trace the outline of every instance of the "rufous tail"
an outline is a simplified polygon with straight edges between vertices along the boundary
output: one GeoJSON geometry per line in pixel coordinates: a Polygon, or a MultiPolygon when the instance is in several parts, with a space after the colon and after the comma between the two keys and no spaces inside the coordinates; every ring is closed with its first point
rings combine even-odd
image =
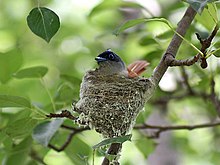
{"type": "Polygon", "coordinates": [[[129,64],[127,68],[128,72],[128,77],[132,78],[137,77],[143,72],[147,69],[145,68],[150,64],[146,61],[140,60],[138,61],[136,61],[130,64],[130,66],[129,64]]]}

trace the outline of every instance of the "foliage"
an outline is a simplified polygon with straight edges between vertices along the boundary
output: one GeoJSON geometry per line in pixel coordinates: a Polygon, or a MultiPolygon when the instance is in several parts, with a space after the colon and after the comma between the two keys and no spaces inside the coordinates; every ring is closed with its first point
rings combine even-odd
{"type": "Polygon", "coordinates": [[[101,142],[97,144],[92,147],[94,149],[100,148],[100,147],[108,145],[112,143],[124,143],[124,142],[129,140],[130,142],[131,140],[131,134],[127,135],[124,135],[126,136],[112,138],[106,139],[101,142]]]}
{"type": "Polygon", "coordinates": [[[46,147],[47,147],[49,143],[51,140],[51,139],[57,131],[63,122],[63,120],[61,119],[58,119],[54,120],[50,122],[49,121],[47,122],[42,123],[36,126],[33,131],[32,135],[34,140],[39,143],[46,147]]]}
{"type": "Polygon", "coordinates": [[[212,1],[214,0],[183,0],[190,4],[193,8],[194,9],[199,13],[200,13],[200,15],[203,10],[205,6],[206,8],[207,3],[212,1]]]}
{"type": "MultiPolygon", "coordinates": [[[[96,67],[94,59],[99,53],[110,47],[128,64],[134,60],[141,59],[148,60],[151,64],[144,76],[150,76],[153,70],[157,65],[171,38],[175,31],[176,24],[179,20],[188,3],[201,14],[197,15],[195,21],[188,31],[184,39],[190,42],[183,42],[177,58],[182,59],[189,58],[198,53],[194,48],[200,49],[199,41],[195,37],[196,31],[205,39],[218,21],[219,3],[211,3],[206,6],[207,1],[198,1],[188,0],[184,3],[177,1],[155,1],[156,7],[146,8],[144,3],[122,2],[118,0],[111,1],[107,0],[92,2],[88,0],[81,2],[75,0],[63,1],[57,1],[49,0],[40,2],[34,1],[24,1],[2,0],[0,4],[0,88],[0,157],[2,164],[15,164],[19,165],[38,164],[43,161],[47,164],[56,164],[63,153],[67,164],[92,164],[93,155],[91,147],[103,141],[95,131],[86,131],[75,135],[68,147],[56,157],[50,158],[53,149],[46,147],[49,143],[61,147],[70,133],[68,129],[59,129],[62,124],[76,128],[73,122],[67,119],[46,121],[46,114],[57,112],[64,109],[71,109],[71,102],[79,99],[79,88],[82,77],[87,70],[96,67]],[[132,8],[134,15],[123,9],[132,8]],[[113,31],[121,34],[116,37],[112,35],[113,31]],[[158,22],[154,20],[167,20],[158,22]],[[172,29],[166,25],[172,25],[172,29]],[[42,42],[42,38],[47,42],[42,42]],[[155,18],[156,16],[164,19],[155,18]]],[[[220,87],[219,66],[219,51],[215,51],[215,56],[210,55],[208,61],[209,65],[208,69],[201,69],[197,64],[184,70],[177,68],[171,68],[163,78],[154,96],[146,106],[146,110],[139,115],[137,123],[142,124],[160,108],[164,115],[162,119],[171,125],[184,124],[198,124],[214,120],[217,115],[215,106],[209,99],[205,99],[198,95],[191,95],[187,93],[189,85],[197,93],[203,93],[210,94],[211,88],[210,82],[214,78],[215,84],[216,97],[219,98],[220,87]],[[184,75],[185,71],[188,77],[188,88],[184,75]],[[162,101],[169,98],[165,105],[162,101]]],[[[220,161],[219,154],[219,142],[220,128],[215,128],[196,130],[191,132],[185,131],[172,132],[167,145],[180,155],[182,164],[215,164],[220,161]]],[[[133,130],[131,143],[125,142],[126,149],[122,148],[121,159],[122,164],[137,164],[137,162],[144,162],[150,154],[155,153],[158,148],[153,139],[147,139],[145,131],[133,130]]],[[[218,34],[209,51],[218,50],[220,34],[218,34]]],[[[102,157],[97,153],[95,157],[95,164],[100,164],[102,157]]],[[[123,142],[130,139],[123,138],[115,139],[123,142]]],[[[104,146],[113,139],[104,142],[104,146]]],[[[155,121],[160,125],[160,121],[155,121]]]]}
{"type": "Polygon", "coordinates": [[[27,22],[29,27],[32,31],[34,33],[48,42],[50,41],[50,40],[55,34],[58,30],[60,26],[59,18],[52,10],[42,7],[38,7],[33,9],[32,9],[30,13],[27,18],[27,22]]]}

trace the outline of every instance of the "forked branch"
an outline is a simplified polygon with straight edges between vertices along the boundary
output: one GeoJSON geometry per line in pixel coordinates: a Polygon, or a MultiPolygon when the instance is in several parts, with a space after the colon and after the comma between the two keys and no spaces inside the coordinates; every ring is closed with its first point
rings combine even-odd
{"type": "MultiPolygon", "coordinates": [[[[181,38],[176,34],[175,33],[168,47],[159,64],[156,68],[152,76],[151,77],[152,81],[157,85],[165,73],[168,68],[169,61],[166,60],[167,56],[172,56],[174,59],[182,42],[182,38],[181,38]]],[[[178,24],[176,31],[176,32],[182,36],[186,36],[185,35],[193,20],[196,14],[196,12],[192,7],[188,7],[184,15],[178,24]]]]}
{"type": "Polygon", "coordinates": [[[183,60],[179,60],[175,59],[175,57],[171,54],[167,53],[166,56],[166,60],[169,66],[189,66],[195,64],[199,59],[201,62],[201,66],[202,68],[206,68],[207,66],[206,58],[207,50],[210,46],[212,42],[213,39],[217,33],[219,29],[219,27],[217,24],[214,29],[210,35],[210,36],[205,39],[202,39],[200,35],[197,32],[196,35],[201,44],[201,49],[199,50],[203,53],[201,54],[199,53],[192,58],[183,60]]]}
{"type": "Polygon", "coordinates": [[[73,137],[78,133],[88,130],[90,130],[90,128],[88,127],[82,128],[78,128],[70,127],[65,125],[61,125],[61,128],[65,128],[66,129],[71,130],[71,132],[68,136],[66,140],[62,146],[61,147],[57,147],[51,144],[48,145],[48,147],[53,149],[58,152],[60,152],[64,150],[70,143],[71,142],[73,137]]]}

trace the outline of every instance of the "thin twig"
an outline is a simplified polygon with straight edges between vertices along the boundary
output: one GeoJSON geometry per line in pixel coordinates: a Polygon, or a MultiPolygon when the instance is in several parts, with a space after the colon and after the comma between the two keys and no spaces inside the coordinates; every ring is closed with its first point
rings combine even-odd
{"type": "Polygon", "coordinates": [[[205,53],[207,48],[209,48],[211,44],[213,39],[216,35],[219,29],[219,27],[220,26],[216,25],[209,37],[205,38],[207,39],[202,39],[200,35],[198,34],[200,33],[196,33],[197,38],[200,42],[201,46],[201,52],[205,53]]]}
{"type": "Polygon", "coordinates": [[[195,125],[186,125],[172,126],[168,126],[152,125],[148,124],[138,125],[133,128],[135,129],[139,129],[137,130],[144,129],[156,129],[155,135],[148,137],[151,138],[159,138],[160,134],[161,133],[166,131],[177,130],[188,130],[190,131],[194,129],[205,128],[213,127],[218,126],[220,126],[220,121],[212,123],[207,123],[195,125]]]}
{"type": "Polygon", "coordinates": [[[78,118],[74,116],[67,110],[61,110],[63,111],[59,114],[50,113],[49,115],[46,115],[46,117],[51,118],[68,118],[75,121],[75,120],[78,118]]]}
{"type": "Polygon", "coordinates": [[[201,61],[201,66],[202,68],[206,68],[207,66],[206,58],[207,48],[209,48],[211,44],[213,39],[217,33],[219,28],[218,25],[216,25],[209,37],[205,38],[207,39],[202,39],[198,32],[197,34],[196,32],[197,39],[200,41],[201,47],[200,51],[203,53],[202,55],[199,53],[193,57],[189,59],[181,60],[177,60],[173,54],[171,54],[168,52],[164,55],[166,55],[166,60],[169,66],[190,66],[194,64],[200,59],[201,61]]]}
{"type": "Polygon", "coordinates": [[[189,97],[194,97],[201,98],[205,100],[210,99],[210,95],[203,92],[199,92],[193,91],[193,93],[191,93],[187,91],[186,92],[178,95],[175,94],[175,92],[169,93],[169,95],[164,96],[151,101],[149,102],[152,104],[158,105],[159,104],[163,104],[169,102],[171,100],[179,100],[189,97]]]}
{"type": "Polygon", "coordinates": [[[51,144],[48,145],[48,147],[53,149],[58,152],[60,152],[64,150],[70,143],[72,140],[72,139],[74,136],[75,135],[78,133],[82,132],[86,130],[89,130],[89,127],[81,128],[75,128],[63,125],[62,124],[62,128],[64,128],[72,130],[72,131],[69,135],[67,139],[64,144],[60,147],[59,148],[51,144]]]}
{"type": "Polygon", "coordinates": [[[182,77],[183,77],[183,81],[186,87],[189,94],[192,95],[194,94],[194,92],[191,86],[190,85],[188,75],[186,72],[185,68],[183,66],[179,69],[181,69],[182,77]]]}
{"type": "Polygon", "coordinates": [[[215,82],[213,77],[211,80],[211,85],[210,83],[211,88],[210,99],[214,105],[216,109],[218,115],[220,118],[220,101],[216,95],[215,90],[215,82]]]}

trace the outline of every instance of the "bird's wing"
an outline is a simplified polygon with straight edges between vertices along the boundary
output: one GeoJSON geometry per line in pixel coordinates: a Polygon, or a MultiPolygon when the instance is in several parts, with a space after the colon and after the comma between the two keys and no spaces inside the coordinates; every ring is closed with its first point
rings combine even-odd
{"type": "Polygon", "coordinates": [[[146,67],[150,64],[146,61],[141,60],[137,61],[136,61],[130,64],[130,66],[129,64],[127,68],[128,72],[128,77],[132,78],[135,77],[139,76],[140,74],[146,70],[146,67]]]}

